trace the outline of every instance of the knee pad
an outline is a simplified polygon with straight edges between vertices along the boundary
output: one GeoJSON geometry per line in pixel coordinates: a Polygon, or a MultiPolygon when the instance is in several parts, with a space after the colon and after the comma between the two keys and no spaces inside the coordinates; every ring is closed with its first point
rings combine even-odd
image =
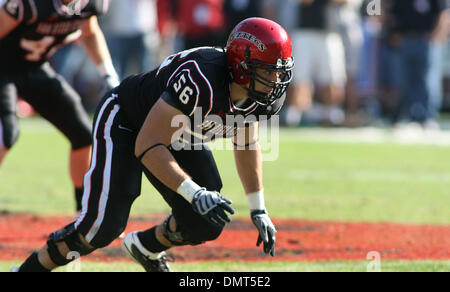
{"type": "Polygon", "coordinates": [[[70,251],[79,253],[81,257],[90,253],[96,249],[94,248],[90,248],[84,245],[80,237],[80,233],[75,229],[74,222],[61,229],[54,232],[50,235],[48,241],[47,240],[48,253],[52,261],[56,264],[60,266],[66,265],[74,259],[67,259],[67,257],[62,255],[57,247],[56,243],[61,242],[65,242],[68,247],[70,251]]]}
{"type": "Polygon", "coordinates": [[[172,244],[176,246],[185,245],[197,245],[205,243],[207,241],[211,241],[217,239],[220,235],[223,229],[224,228],[213,226],[207,223],[207,225],[203,226],[196,226],[196,230],[194,231],[190,229],[181,227],[178,223],[175,231],[171,231],[169,225],[170,218],[173,217],[171,213],[166,219],[163,224],[163,234],[172,244]]]}
{"type": "Polygon", "coordinates": [[[192,240],[188,239],[188,237],[184,231],[183,233],[178,223],[175,231],[171,231],[169,224],[170,220],[173,216],[171,213],[166,219],[163,224],[163,234],[166,239],[170,241],[173,245],[177,246],[190,245],[198,245],[204,243],[204,241],[198,240],[192,240]]]}
{"type": "Polygon", "coordinates": [[[195,236],[203,241],[203,242],[216,240],[220,235],[222,233],[223,229],[222,227],[214,226],[209,223],[205,222],[205,224],[201,226],[198,227],[198,230],[194,231],[196,235],[195,236]]]}

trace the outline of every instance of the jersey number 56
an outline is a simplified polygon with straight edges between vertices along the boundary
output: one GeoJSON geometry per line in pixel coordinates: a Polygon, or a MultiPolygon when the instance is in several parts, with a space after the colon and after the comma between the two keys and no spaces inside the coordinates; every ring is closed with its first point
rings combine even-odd
{"type": "MultiPolygon", "coordinates": [[[[190,97],[194,94],[194,90],[190,87],[187,84],[183,89],[179,95],[179,97],[180,101],[184,104],[187,104],[189,101],[190,97]]],[[[182,74],[177,82],[175,82],[173,86],[176,93],[180,93],[179,92],[183,86],[184,85],[186,84],[186,79],[184,74],[182,74]]]]}

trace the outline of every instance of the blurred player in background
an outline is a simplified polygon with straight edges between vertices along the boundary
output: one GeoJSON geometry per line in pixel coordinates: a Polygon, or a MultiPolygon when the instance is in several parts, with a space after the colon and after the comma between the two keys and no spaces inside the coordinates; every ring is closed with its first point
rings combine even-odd
{"type": "Polygon", "coordinates": [[[102,33],[97,22],[97,15],[106,12],[109,2],[105,0],[78,0],[74,1],[62,0],[5,0],[0,10],[0,162],[17,140],[19,132],[17,116],[17,97],[21,97],[29,103],[39,114],[50,122],[62,132],[70,141],[71,145],[70,157],[70,172],[75,191],[77,210],[81,210],[81,199],[83,192],[83,177],[89,167],[92,142],[90,120],[81,103],[80,97],[70,85],[49,66],[47,59],[61,46],[79,38],[91,58],[105,79],[105,86],[111,88],[119,83],[102,33]]]}
{"type": "Polygon", "coordinates": [[[222,47],[225,45],[227,37],[225,30],[225,17],[223,9],[223,0],[192,0],[188,1],[182,0],[168,0],[177,31],[182,49],[189,49],[204,46],[218,46],[222,47]]]}
{"type": "Polygon", "coordinates": [[[112,58],[115,69],[116,69],[120,79],[122,79],[132,74],[149,71],[157,65],[158,49],[160,40],[157,25],[158,21],[157,6],[156,0],[111,0],[108,13],[102,16],[100,20],[100,25],[105,36],[112,58]]]}
{"type": "Polygon", "coordinates": [[[384,37],[383,41],[387,57],[384,64],[384,86],[392,88],[395,93],[393,97],[392,122],[401,125],[418,124],[427,129],[439,129],[436,120],[442,97],[442,68],[442,59],[436,51],[436,46],[445,41],[448,36],[450,26],[448,13],[450,0],[421,0],[409,1],[391,0],[384,3],[384,37]],[[437,56],[433,57],[434,52],[437,56]]]}
{"type": "Polygon", "coordinates": [[[342,5],[343,0],[298,0],[299,5],[297,6],[298,22],[292,34],[294,57],[298,60],[295,70],[293,83],[288,96],[288,105],[286,109],[285,124],[289,126],[298,126],[303,119],[315,124],[322,124],[339,125],[345,118],[342,108],[345,95],[345,85],[347,80],[345,62],[345,52],[342,38],[338,31],[342,19],[331,12],[338,10],[342,5]]]}

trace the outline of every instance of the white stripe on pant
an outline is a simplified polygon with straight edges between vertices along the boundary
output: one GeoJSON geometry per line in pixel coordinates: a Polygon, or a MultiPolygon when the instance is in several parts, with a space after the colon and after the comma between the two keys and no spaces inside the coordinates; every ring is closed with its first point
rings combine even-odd
{"type": "MultiPolygon", "coordinates": [[[[102,189],[99,202],[97,217],[86,236],[86,240],[89,242],[95,237],[103,221],[110,188],[110,180],[113,146],[111,135],[111,129],[114,119],[120,108],[120,105],[115,105],[113,109],[109,114],[108,118],[104,126],[104,136],[106,144],[106,154],[105,165],[103,171],[103,176],[102,189]]],[[[82,206],[82,212],[75,224],[76,229],[86,216],[88,209],[88,204],[91,191],[91,177],[96,167],[96,159],[98,143],[97,138],[98,129],[102,125],[98,125],[101,120],[105,110],[114,99],[115,95],[105,101],[99,113],[94,130],[93,152],[91,168],[85,176],[84,181],[84,192],[82,206]]]]}

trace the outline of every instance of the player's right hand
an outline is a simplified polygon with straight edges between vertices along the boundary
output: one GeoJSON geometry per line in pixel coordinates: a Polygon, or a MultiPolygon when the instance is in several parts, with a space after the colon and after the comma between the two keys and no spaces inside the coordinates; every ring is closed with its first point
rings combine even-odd
{"type": "Polygon", "coordinates": [[[202,188],[195,193],[192,201],[192,205],[195,212],[199,214],[204,218],[210,223],[217,226],[222,227],[227,223],[231,222],[231,218],[224,212],[226,211],[230,213],[230,214],[234,214],[234,209],[229,205],[233,203],[228,199],[223,196],[219,193],[214,191],[208,191],[204,188],[202,188]]]}

